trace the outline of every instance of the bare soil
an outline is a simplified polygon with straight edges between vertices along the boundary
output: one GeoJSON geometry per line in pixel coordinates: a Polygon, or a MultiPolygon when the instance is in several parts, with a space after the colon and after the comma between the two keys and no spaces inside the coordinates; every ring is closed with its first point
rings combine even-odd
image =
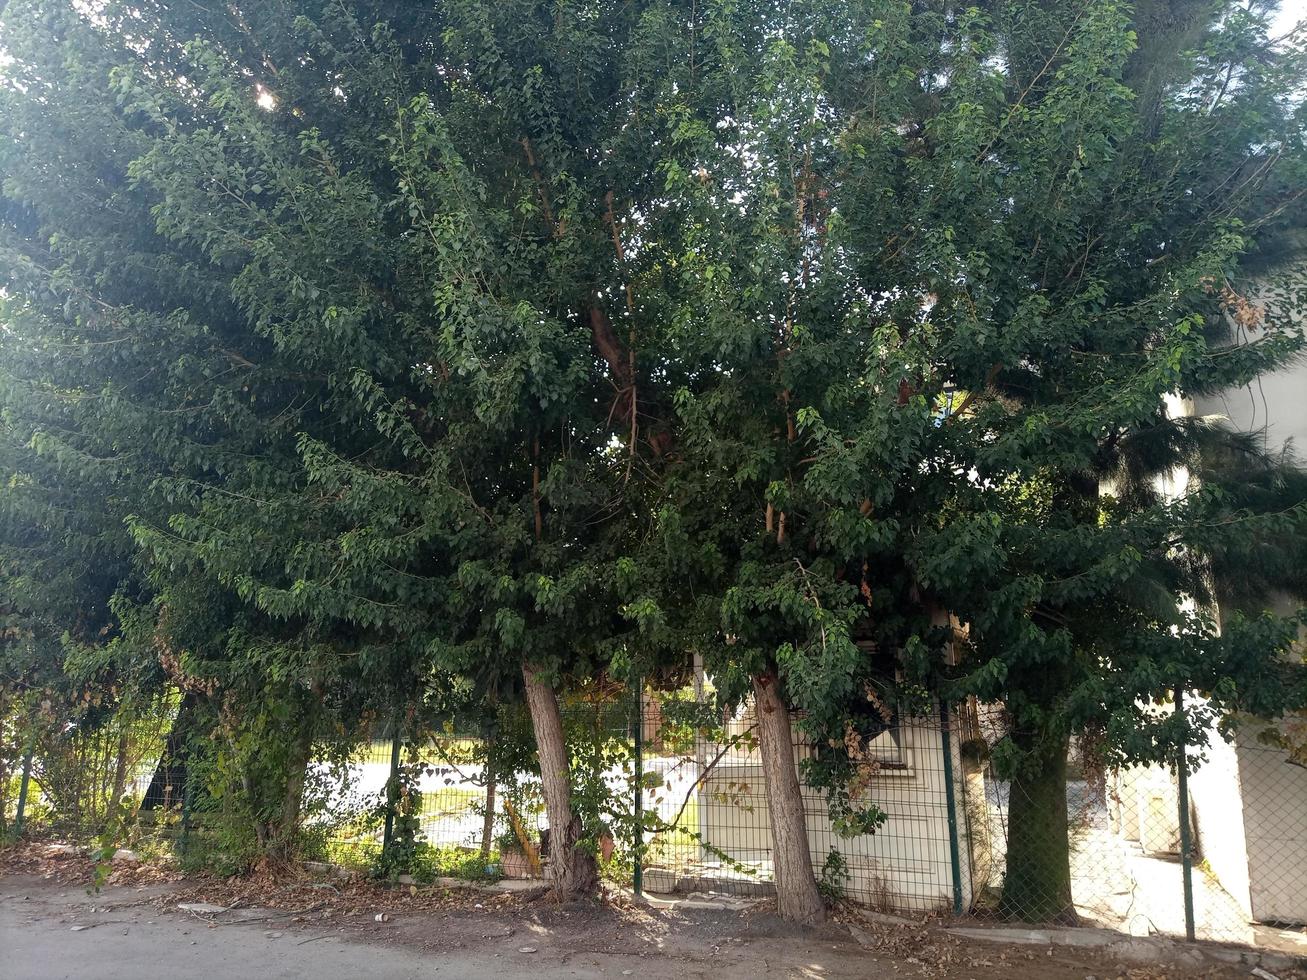
{"type": "Polygon", "coordinates": [[[597,901],[558,906],[553,900],[479,888],[386,886],[372,882],[302,875],[238,879],[182,878],[174,869],[141,863],[118,866],[115,881],[97,892],[89,888],[93,866],[89,858],[63,850],[11,849],[0,853],[0,946],[9,950],[4,975],[19,980],[92,976],[113,980],[151,976],[190,978],[304,977],[318,980],[363,975],[400,980],[420,976],[567,978],[621,976],[723,980],[766,976],[844,979],[880,976],[1004,980],[1230,980],[1249,977],[1248,967],[1121,963],[1097,950],[1022,946],[959,940],[932,924],[870,923],[852,910],[836,911],[833,920],[817,928],[794,927],[762,904],[744,910],[704,908],[652,909],[617,891],[597,901]],[[221,911],[187,912],[180,905],[206,903],[221,911]]]}

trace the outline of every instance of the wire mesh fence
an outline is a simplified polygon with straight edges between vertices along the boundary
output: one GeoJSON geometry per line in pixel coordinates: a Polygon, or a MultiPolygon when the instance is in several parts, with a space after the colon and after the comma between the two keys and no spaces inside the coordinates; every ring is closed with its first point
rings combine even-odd
{"type": "MultiPolygon", "coordinates": [[[[1190,750],[1184,764],[1102,770],[1085,761],[1093,756],[1073,741],[1051,793],[1009,778],[995,762],[995,750],[1010,734],[1002,706],[973,703],[896,716],[865,748],[874,768],[863,794],[887,815],[875,832],[847,835],[830,817],[824,792],[801,782],[816,748],[797,735],[795,747],[814,871],[827,894],[888,912],[1013,918],[1029,922],[1070,921],[1121,931],[1301,949],[1307,934],[1307,781],[1300,719],[1271,724],[1244,719],[1227,738],[1214,731],[1204,751],[1190,750]]],[[[654,893],[767,896],[774,890],[770,812],[751,708],[716,711],[700,684],[672,691],[595,688],[562,697],[576,806],[607,879],[654,893]]],[[[526,712],[515,706],[478,731],[384,729],[366,734],[352,751],[310,765],[316,803],[305,810],[307,856],[376,873],[474,878],[539,876],[549,861],[549,832],[526,712]],[[405,859],[386,863],[387,848],[405,859]]],[[[173,798],[145,807],[176,709],[175,701],[93,726],[50,726],[33,739],[7,718],[0,783],[0,829],[13,832],[21,795],[26,825],[45,834],[83,840],[102,830],[107,812],[116,805],[134,836],[178,837],[184,801],[173,798]]]]}
{"type": "Polygon", "coordinates": [[[976,911],[1038,922],[1057,919],[1108,928],[1137,936],[1154,935],[1301,949],[1307,939],[1307,773],[1285,743],[1266,734],[1293,728],[1292,721],[1273,726],[1246,719],[1225,736],[1213,730],[1205,750],[1190,749],[1183,764],[1096,769],[1089,754],[1073,742],[1058,799],[1035,800],[1042,809],[1041,819],[1014,818],[1024,797],[1028,805],[1031,789],[1000,774],[985,750],[1006,736],[1002,706],[986,706],[971,712],[973,727],[961,736],[980,750],[967,785],[966,811],[974,839],[986,852],[974,859],[976,911]],[[1061,859],[1069,870],[1066,895],[1058,893],[1062,880],[1052,871],[1037,880],[1013,882],[1014,868],[1035,866],[1061,859]],[[1057,827],[1065,826],[1066,852],[1058,852],[1057,827]]]}
{"type": "MultiPolygon", "coordinates": [[[[318,763],[320,772],[330,772],[338,796],[323,810],[324,856],[330,861],[364,867],[383,865],[419,879],[445,875],[465,877],[539,877],[549,850],[549,830],[537,764],[530,747],[530,722],[522,706],[500,708],[488,732],[401,730],[366,742],[342,763],[318,763]],[[402,861],[386,861],[386,853],[405,853],[402,861]]],[[[609,874],[629,880],[633,859],[635,744],[629,694],[617,687],[564,696],[562,710],[567,744],[572,752],[574,804],[594,830],[590,843],[609,874]]]]}
{"type": "MultiPolygon", "coordinates": [[[[642,741],[650,837],[644,849],[643,887],[649,891],[768,895],[774,890],[770,813],[751,709],[746,707],[686,734],[676,715],[676,697],[655,692],[646,697],[642,712],[644,735],[642,741]],[[679,739],[660,733],[680,729],[679,739]]],[[[899,716],[868,745],[873,771],[867,793],[888,818],[876,833],[847,836],[836,830],[823,792],[802,781],[801,787],[813,867],[825,891],[885,911],[959,910],[969,902],[969,881],[961,874],[961,840],[950,831],[956,811],[957,751],[937,711],[923,717],[899,716]]],[[[793,750],[800,773],[816,749],[800,736],[793,750]]]]}
{"type": "Polygon", "coordinates": [[[141,823],[153,825],[159,815],[151,807],[144,807],[176,704],[165,697],[146,705],[100,715],[87,711],[74,723],[54,711],[5,715],[0,724],[0,833],[21,833],[26,826],[74,838],[85,838],[100,832],[111,821],[121,821],[127,813],[138,834],[141,823]]]}
{"type": "Polygon", "coordinates": [[[341,764],[318,763],[321,772],[329,770],[334,794],[333,805],[324,809],[327,860],[364,868],[377,862],[385,843],[388,806],[409,821],[409,831],[418,839],[432,847],[480,848],[488,785],[484,777],[484,754],[480,738],[443,733],[423,739],[375,738],[364,743],[341,764]],[[388,792],[392,774],[401,783],[392,795],[388,792]]]}

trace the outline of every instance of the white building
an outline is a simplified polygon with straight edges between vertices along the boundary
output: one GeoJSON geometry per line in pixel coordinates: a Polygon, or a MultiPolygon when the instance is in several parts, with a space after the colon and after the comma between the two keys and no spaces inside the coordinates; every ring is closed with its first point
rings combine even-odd
{"type": "MultiPolygon", "coordinates": [[[[984,782],[977,767],[963,765],[957,720],[949,719],[947,744],[938,712],[919,718],[901,718],[867,747],[881,765],[865,795],[888,814],[884,825],[873,834],[842,837],[832,826],[825,794],[802,783],[811,858],[819,875],[835,850],[841,875],[835,882],[849,900],[886,911],[941,912],[972,908],[974,880],[983,888],[989,872],[973,865],[989,860],[985,820],[968,820],[968,808],[984,813],[984,782]]],[[[706,765],[651,747],[645,758],[646,771],[652,768],[663,774],[663,789],[652,791],[648,802],[666,822],[676,820],[691,833],[661,836],[650,851],[644,884],[648,891],[713,891],[748,894],[765,889],[771,877],[771,829],[762,766],[756,750],[744,742],[730,748],[708,743],[695,753],[706,765]],[[698,772],[705,773],[696,789],[698,772]]],[[[749,708],[728,726],[728,735],[738,736],[753,727],[749,708]]],[[[814,751],[796,733],[795,766],[814,751]]]]}
{"type": "MultiPolygon", "coordinates": [[[[1207,759],[1190,778],[1192,812],[1200,857],[1252,922],[1307,923],[1307,769],[1293,763],[1286,752],[1257,737],[1268,725],[1251,719],[1240,726],[1232,743],[1215,736],[1207,759]]],[[[1307,462],[1307,361],[1301,361],[1258,380],[1251,386],[1194,402],[1192,411],[1199,416],[1222,416],[1241,431],[1265,431],[1269,448],[1275,451],[1287,445],[1307,462]]],[[[1298,604],[1280,595],[1268,597],[1268,605],[1282,613],[1292,612],[1298,604]]]]}

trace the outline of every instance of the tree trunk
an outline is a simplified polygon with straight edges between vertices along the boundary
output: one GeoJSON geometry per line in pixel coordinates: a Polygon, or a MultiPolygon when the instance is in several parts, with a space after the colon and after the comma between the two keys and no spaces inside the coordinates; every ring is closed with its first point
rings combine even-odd
{"type": "Polygon", "coordinates": [[[303,728],[297,735],[288,760],[281,805],[267,839],[268,855],[273,861],[288,862],[294,858],[308,765],[310,761],[312,746],[313,725],[307,721],[301,723],[303,728]]]}
{"type": "Polygon", "coordinates": [[[817,888],[807,831],[803,800],[796,768],[789,712],[781,694],[777,674],[770,672],[753,678],[759,744],[772,830],[772,854],[779,913],[784,919],[802,923],[815,923],[825,919],[825,907],[817,888]]]}
{"type": "Polygon", "coordinates": [[[552,687],[528,664],[523,669],[528,705],[536,738],[546,810],[550,826],[549,879],[558,900],[569,900],[594,894],[598,886],[597,865],[593,854],[577,845],[582,836],[581,819],[572,811],[568,755],[557,697],[552,687]]]}
{"type": "Polygon", "coordinates": [[[140,809],[147,811],[182,806],[187,779],[188,763],[192,749],[190,741],[195,732],[200,704],[200,696],[189,691],[184,694],[177,714],[166,738],[164,748],[151,781],[142,800],[140,809]]]}
{"type": "Polygon", "coordinates": [[[1000,911],[1006,917],[1031,922],[1044,922],[1073,925],[1078,922],[1071,894],[1070,865],[1066,787],[1068,739],[1064,736],[1048,740],[1052,743],[1045,750],[1036,745],[1034,737],[1013,737],[1026,754],[1018,778],[1013,779],[1010,790],[1006,868],[1000,911]]]}
{"type": "MultiPolygon", "coordinates": [[[[0,750],[0,840],[4,839],[7,835],[8,796],[7,791],[10,779],[9,769],[6,764],[8,756],[6,752],[0,750]]],[[[7,746],[0,745],[0,748],[7,748],[7,746]]]]}

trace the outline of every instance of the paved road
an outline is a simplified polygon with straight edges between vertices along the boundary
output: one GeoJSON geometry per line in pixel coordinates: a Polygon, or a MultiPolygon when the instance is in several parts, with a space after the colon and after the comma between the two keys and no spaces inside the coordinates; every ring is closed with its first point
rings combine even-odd
{"type": "Polygon", "coordinates": [[[262,923],[216,927],[175,912],[160,912],[152,900],[167,892],[167,888],[113,888],[93,897],[77,886],[60,886],[35,878],[0,878],[0,980],[308,980],[427,980],[449,977],[458,980],[586,980],[590,978],[657,977],[672,980],[753,980],[756,976],[846,978],[866,976],[877,960],[854,947],[835,950],[819,942],[764,943],[766,950],[723,950],[722,957],[693,956],[694,963],[660,951],[663,942],[654,939],[645,955],[574,952],[563,937],[519,932],[501,939],[487,937],[480,948],[426,950],[392,942],[369,942],[323,929],[262,923]],[[536,953],[519,952],[523,945],[534,946],[536,953]]]}
{"type": "MultiPolygon", "coordinates": [[[[337,978],[376,978],[382,980],[441,977],[504,978],[505,962],[458,955],[427,956],[406,949],[346,942],[330,937],[301,945],[298,933],[286,933],[272,939],[254,926],[214,930],[148,909],[110,909],[106,912],[54,917],[13,899],[0,903],[0,978],[7,980],[215,980],[221,978],[297,980],[333,980],[337,978]],[[73,933],[71,924],[89,926],[73,933]]],[[[543,972],[540,977],[578,977],[586,974],[543,972]]]]}
{"type": "MultiPolygon", "coordinates": [[[[848,980],[887,976],[946,980],[1070,980],[1122,974],[1121,966],[1092,951],[945,941],[939,933],[919,926],[887,929],[871,950],[862,947],[837,925],[802,931],[769,917],[743,917],[733,912],[677,910],[631,918],[585,914],[574,920],[509,917],[489,909],[449,914],[397,913],[394,923],[374,926],[367,919],[347,928],[332,922],[293,924],[278,920],[215,926],[175,911],[161,911],[157,902],[170,889],[117,887],[89,896],[83,888],[26,876],[0,876],[0,980],[419,980],[511,980],[584,980],[626,977],[665,980],[756,980],[760,977],[848,980]]],[[[1231,980],[1248,976],[1246,967],[1195,968],[1178,964],[1148,970],[1149,977],[1194,980],[1231,980]]]]}

